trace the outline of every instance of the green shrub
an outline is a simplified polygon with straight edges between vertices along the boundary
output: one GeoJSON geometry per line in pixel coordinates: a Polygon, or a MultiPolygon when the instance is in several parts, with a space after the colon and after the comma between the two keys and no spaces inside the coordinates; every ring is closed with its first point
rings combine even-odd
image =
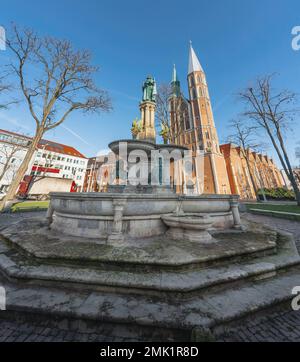
{"type": "MultiPolygon", "coordinates": [[[[267,188],[263,189],[266,197],[269,200],[291,200],[291,201],[295,200],[295,195],[293,191],[292,190],[288,190],[284,188],[280,188],[274,189],[275,188],[269,189],[265,189],[267,188]]],[[[259,190],[259,195],[260,199],[263,199],[263,194],[262,190],[259,190]]]]}

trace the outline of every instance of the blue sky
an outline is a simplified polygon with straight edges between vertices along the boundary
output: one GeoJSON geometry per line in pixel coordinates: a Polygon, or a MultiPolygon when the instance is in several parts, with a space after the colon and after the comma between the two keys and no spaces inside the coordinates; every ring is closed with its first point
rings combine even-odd
{"type": "MultiPolygon", "coordinates": [[[[7,27],[12,20],[17,24],[33,28],[41,34],[70,39],[75,47],[91,49],[94,55],[93,62],[101,67],[97,80],[98,85],[107,90],[112,98],[114,109],[112,113],[89,117],[77,113],[71,116],[62,127],[48,133],[47,138],[75,146],[87,156],[92,156],[100,150],[107,148],[107,144],[114,139],[130,137],[130,129],[132,120],[139,115],[138,104],[141,97],[141,84],[148,73],[153,74],[159,83],[171,81],[172,63],[176,63],[179,77],[186,94],[186,81],[188,61],[188,47],[190,38],[206,73],[220,140],[224,142],[229,131],[227,122],[239,113],[239,105],[234,94],[257,76],[267,73],[278,72],[277,85],[300,93],[300,52],[293,51],[291,47],[291,29],[296,25],[300,25],[300,3],[296,0],[199,0],[195,1],[157,0],[148,1],[142,0],[84,0],[53,0],[49,2],[33,0],[22,1],[12,0],[1,3],[0,25],[7,27]]],[[[25,107],[20,105],[7,111],[0,112],[0,127],[13,130],[19,129],[26,133],[33,133],[34,123],[25,107]]],[[[288,148],[295,162],[294,149],[300,133],[300,121],[296,120],[293,131],[288,134],[288,148]]],[[[6,60],[6,52],[0,51],[1,62],[6,60]]],[[[273,155],[271,147],[268,154],[273,155]]]]}

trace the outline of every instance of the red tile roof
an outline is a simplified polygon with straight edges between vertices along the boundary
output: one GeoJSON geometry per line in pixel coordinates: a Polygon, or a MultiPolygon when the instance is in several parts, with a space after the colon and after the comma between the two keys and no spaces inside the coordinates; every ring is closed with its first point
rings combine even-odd
{"type": "Polygon", "coordinates": [[[73,147],[58,143],[42,139],[38,146],[39,149],[44,149],[49,151],[63,154],[76,157],[82,158],[86,158],[86,157],[73,147]]]}
{"type": "MultiPolygon", "coordinates": [[[[80,158],[85,158],[86,160],[86,157],[73,147],[55,142],[47,140],[42,139],[39,144],[38,147],[40,149],[63,154],[80,158]]],[[[11,135],[22,138],[22,139],[31,140],[32,138],[18,133],[0,129],[0,133],[10,134],[11,135]]]]}

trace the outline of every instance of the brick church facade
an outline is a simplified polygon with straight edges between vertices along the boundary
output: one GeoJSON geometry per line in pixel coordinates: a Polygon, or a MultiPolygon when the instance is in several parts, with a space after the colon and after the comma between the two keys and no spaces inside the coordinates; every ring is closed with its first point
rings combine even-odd
{"type": "MultiPolygon", "coordinates": [[[[233,145],[220,145],[214,119],[205,73],[191,44],[190,49],[188,74],[187,78],[189,95],[187,100],[182,93],[175,66],[174,67],[173,76],[171,84],[171,94],[169,102],[170,116],[170,138],[171,143],[187,146],[195,153],[199,149],[204,151],[204,178],[203,193],[210,194],[240,194],[242,199],[255,199],[255,194],[253,186],[246,163],[239,148],[233,145]]],[[[257,190],[263,187],[268,188],[274,188],[283,187],[284,183],[280,172],[272,160],[266,156],[252,152],[250,152],[250,164],[251,170],[257,190]]]]}

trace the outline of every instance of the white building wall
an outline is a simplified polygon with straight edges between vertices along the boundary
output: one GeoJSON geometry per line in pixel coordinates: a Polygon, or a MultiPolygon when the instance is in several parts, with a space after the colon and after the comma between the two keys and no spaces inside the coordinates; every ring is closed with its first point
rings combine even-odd
{"type": "MultiPolygon", "coordinates": [[[[53,152],[45,149],[45,146],[41,146],[35,153],[29,166],[26,175],[40,175],[58,178],[66,178],[75,181],[80,192],[83,186],[85,174],[87,169],[88,159],[84,158],[61,153],[53,152]],[[40,167],[53,169],[57,169],[57,173],[40,171],[37,169],[40,167]],[[38,168],[33,172],[33,167],[38,168]]],[[[19,150],[14,156],[9,169],[0,181],[0,191],[5,192],[8,188],[12,181],[16,172],[24,159],[27,151],[26,147],[19,150]]],[[[28,139],[9,134],[10,133],[0,132],[0,157],[3,157],[0,161],[4,163],[5,161],[1,151],[5,147],[9,147],[12,141],[13,142],[24,145],[28,143],[28,139]]],[[[0,175],[3,167],[0,163],[0,175]]]]}
{"type": "Polygon", "coordinates": [[[33,167],[37,167],[37,170],[31,172],[32,166],[30,170],[32,175],[42,175],[51,177],[71,179],[80,187],[82,187],[84,182],[84,178],[87,166],[88,160],[83,158],[68,155],[45,150],[41,148],[36,152],[33,163],[33,167]],[[38,171],[38,168],[49,168],[58,170],[58,173],[38,171]]]}
{"type": "MultiPolygon", "coordinates": [[[[6,192],[8,188],[14,178],[16,173],[22,162],[26,154],[26,150],[25,148],[17,151],[13,156],[10,162],[8,170],[6,172],[3,177],[0,181],[0,191],[6,192]]],[[[8,154],[12,151],[12,147],[10,144],[6,143],[0,142],[0,176],[2,173],[4,168],[6,163],[7,163],[7,159],[4,154],[10,155],[8,154]]]]}

